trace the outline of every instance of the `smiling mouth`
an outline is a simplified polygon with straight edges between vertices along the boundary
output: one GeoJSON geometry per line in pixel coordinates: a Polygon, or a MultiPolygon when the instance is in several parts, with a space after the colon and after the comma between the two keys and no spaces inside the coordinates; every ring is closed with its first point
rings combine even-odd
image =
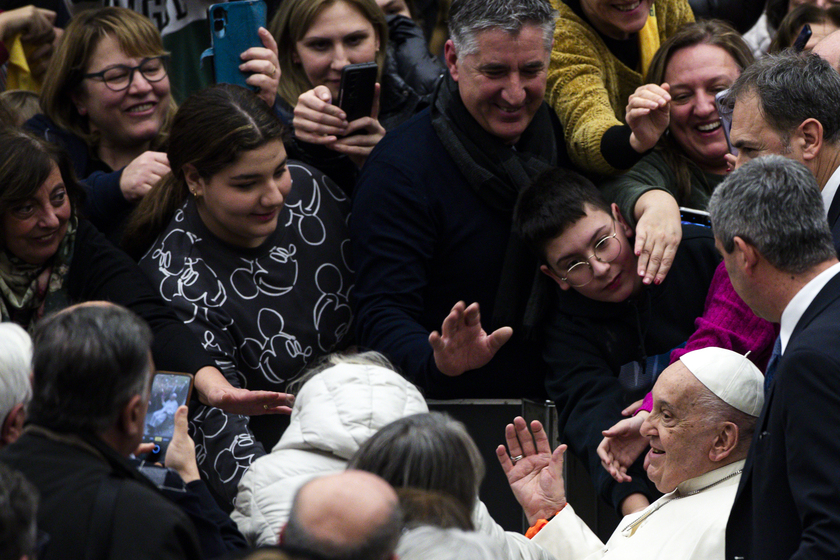
{"type": "Polygon", "coordinates": [[[610,290],[614,290],[618,288],[619,284],[619,280],[621,276],[621,273],[619,273],[610,281],[606,284],[606,289],[610,290]]]}
{"type": "Polygon", "coordinates": [[[33,240],[39,243],[44,243],[52,241],[55,237],[59,230],[55,230],[47,234],[33,238],[35,239],[33,240]]]}
{"type": "Polygon", "coordinates": [[[144,112],[152,109],[156,105],[150,102],[149,103],[145,103],[137,105],[131,107],[126,111],[129,113],[135,113],[144,112]]]}
{"type": "Polygon", "coordinates": [[[629,12],[634,10],[641,5],[641,0],[632,4],[621,4],[613,5],[614,8],[620,11],[625,12],[629,12]]]}
{"type": "Polygon", "coordinates": [[[720,129],[721,125],[720,121],[716,121],[711,123],[700,125],[696,127],[699,131],[704,132],[711,132],[720,129]]]}

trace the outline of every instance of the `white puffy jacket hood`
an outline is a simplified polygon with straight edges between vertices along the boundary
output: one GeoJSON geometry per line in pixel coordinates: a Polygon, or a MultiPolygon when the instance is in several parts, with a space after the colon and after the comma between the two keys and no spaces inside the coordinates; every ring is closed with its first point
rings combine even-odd
{"type": "Polygon", "coordinates": [[[368,438],[388,423],[411,414],[429,412],[426,402],[416,387],[400,375],[388,369],[374,365],[340,364],[323,371],[305,383],[296,396],[289,427],[269,454],[255,461],[241,479],[232,517],[248,540],[257,545],[276,544],[280,528],[287,520],[292,501],[298,488],[314,477],[344,469],[348,460],[368,438]]]}

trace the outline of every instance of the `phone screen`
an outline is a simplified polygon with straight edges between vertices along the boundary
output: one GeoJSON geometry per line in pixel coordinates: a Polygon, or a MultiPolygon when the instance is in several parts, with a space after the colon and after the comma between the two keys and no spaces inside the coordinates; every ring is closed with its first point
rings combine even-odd
{"type": "Polygon", "coordinates": [[[143,439],[144,443],[150,442],[155,444],[156,448],[151,455],[161,457],[165,454],[165,450],[172,438],[174,431],[174,419],[175,413],[179,407],[189,402],[194,377],[190,374],[159,372],[153,378],[148,409],[145,420],[145,427],[143,439]]]}
{"type": "Polygon", "coordinates": [[[680,207],[681,222],[685,224],[693,224],[711,228],[710,214],[708,212],[684,207],[680,207]]]}

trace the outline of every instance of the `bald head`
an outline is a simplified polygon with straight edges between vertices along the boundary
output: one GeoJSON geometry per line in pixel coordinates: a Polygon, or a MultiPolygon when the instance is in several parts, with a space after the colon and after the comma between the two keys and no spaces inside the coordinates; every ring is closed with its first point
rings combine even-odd
{"type": "Polygon", "coordinates": [[[812,52],[818,55],[830,63],[834,69],[840,72],[840,30],[827,35],[814,46],[812,52]]]}
{"type": "Polygon", "coordinates": [[[378,476],[362,471],[349,470],[339,474],[317,478],[303,486],[299,491],[294,501],[289,521],[281,536],[281,545],[291,551],[337,560],[386,560],[392,557],[401,529],[401,520],[396,493],[390,485],[378,476]]]}

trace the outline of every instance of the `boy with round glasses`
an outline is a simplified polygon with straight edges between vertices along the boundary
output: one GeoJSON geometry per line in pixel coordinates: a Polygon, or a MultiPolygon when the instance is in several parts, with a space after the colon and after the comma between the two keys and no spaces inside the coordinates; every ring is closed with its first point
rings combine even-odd
{"type": "Polygon", "coordinates": [[[627,472],[633,480],[619,484],[603,469],[596,451],[605,431],[622,418],[620,411],[649,392],[657,374],[668,365],[670,350],[683,345],[695,329],[694,320],[702,315],[709,286],[719,261],[710,228],[683,224],[683,238],[667,277],[658,285],[645,285],[638,273],[638,256],[633,252],[633,232],[615,204],[609,205],[590,181],[575,172],[557,169],[546,172],[521,192],[514,216],[515,229],[543,262],[539,269],[559,286],[546,322],[544,358],[550,368],[545,387],[557,406],[561,439],[585,464],[601,497],[625,514],[639,510],[658,494],[645,476],[640,460],[627,472]]]}

